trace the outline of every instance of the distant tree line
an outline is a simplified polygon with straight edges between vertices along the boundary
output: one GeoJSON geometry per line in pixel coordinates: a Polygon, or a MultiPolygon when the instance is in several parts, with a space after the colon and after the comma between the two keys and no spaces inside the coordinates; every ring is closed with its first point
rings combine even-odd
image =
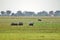
{"type": "Polygon", "coordinates": [[[21,12],[23,11],[17,11],[16,13],[12,13],[12,11],[10,10],[5,11],[7,12],[4,11],[0,11],[0,16],[60,16],[60,10],[54,11],[56,12],[52,11],[48,11],[50,12],[45,11],[41,11],[36,13],[31,11],[27,11],[21,12]]]}

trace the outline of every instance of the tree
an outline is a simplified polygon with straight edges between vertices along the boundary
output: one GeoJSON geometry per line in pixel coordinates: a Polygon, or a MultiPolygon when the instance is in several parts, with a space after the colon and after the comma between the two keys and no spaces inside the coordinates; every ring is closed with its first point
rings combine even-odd
{"type": "Polygon", "coordinates": [[[53,11],[49,11],[49,16],[54,16],[54,12],[53,11]]]}
{"type": "Polygon", "coordinates": [[[33,12],[29,11],[25,11],[23,12],[25,16],[34,16],[36,14],[33,12]]]}
{"type": "Polygon", "coordinates": [[[15,13],[12,13],[11,16],[15,16],[15,13]]]}
{"type": "Polygon", "coordinates": [[[7,10],[6,13],[7,16],[10,16],[11,12],[10,10],[7,10]]]}
{"type": "Polygon", "coordinates": [[[43,12],[39,12],[38,11],[37,16],[48,16],[48,13],[45,11],[41,11],[43,12]]]}
{"type": "Polygon", "coordinates": [[[37,16],[38,15],[34,13],[33,16],[37,16]]]}
{"type": "Polygon", "coordinates": [[[1,16],[4,16],[5,14],[5,12],[3,11],[1,11],[1,16]]]}
{"type": "Polygon", "coordinates": [[[55,16],[60,16],[60,11],[58,10],[57,10],[54,15],[55,16]]]}
{"type": "Polygon", "coordinates": [[[16,11],[18,12],[14,15],[17,16],[24,16],[24,14],[20,11],[16,11]]]}

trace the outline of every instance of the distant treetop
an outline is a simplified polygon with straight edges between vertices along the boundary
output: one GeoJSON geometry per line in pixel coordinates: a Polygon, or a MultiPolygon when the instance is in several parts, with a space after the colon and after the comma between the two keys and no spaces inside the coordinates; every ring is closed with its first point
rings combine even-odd
{"type": "Polygon", "coordinates": [[[32,11],[25,11],[23,12],[19,10],[15,13],[13,11],[13,14],[11,10],[6,10],[6,13],[5,11],[1,11],[0,14],[1,12],[0,16],[60,16],[60,10],[56,10],[55,12],[53,11],[48,11],[50,12],[45,11],[41,11],[36,13],[32,11]]]}

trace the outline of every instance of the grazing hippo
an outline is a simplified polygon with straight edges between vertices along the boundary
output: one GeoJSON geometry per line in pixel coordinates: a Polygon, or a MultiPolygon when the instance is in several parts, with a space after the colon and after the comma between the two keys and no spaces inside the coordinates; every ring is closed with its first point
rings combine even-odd
{"type": "Polygon", "coordinates": [[[19,25],[23,25],[23,22],[19,22],[19,25]]]}
{"type": "Polygon", "coordinates": [[[11,25],[15,25],[15,26],[19,24],[15,23],[11,23],[11,25]]]}
{"type": "Polygon", "coordinates": [[[43,21],[40,19],[38,19],[38,21],[43,21]]]}
{"type": "Polygon", "coordinates": [[[33,26],[34,24],[35,23],[31,22],[30,21],[29,26],[33,26]]]}

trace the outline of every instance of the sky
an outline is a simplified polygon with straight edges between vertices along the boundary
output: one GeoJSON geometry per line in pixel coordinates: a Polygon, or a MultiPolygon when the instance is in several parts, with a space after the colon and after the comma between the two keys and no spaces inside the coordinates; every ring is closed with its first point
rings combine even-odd
{"type": "Polygon", "coordinates": [[[32,11],[37,12],[42,11],[46,10],[44,11],[49,11],[54,10],[52,11],[60,10],[60,0],[0,0],[0,11],[4,10],[2,11],[10,10],[14,12],[19,11],[17,10],[26,11],[32,11]]]}

